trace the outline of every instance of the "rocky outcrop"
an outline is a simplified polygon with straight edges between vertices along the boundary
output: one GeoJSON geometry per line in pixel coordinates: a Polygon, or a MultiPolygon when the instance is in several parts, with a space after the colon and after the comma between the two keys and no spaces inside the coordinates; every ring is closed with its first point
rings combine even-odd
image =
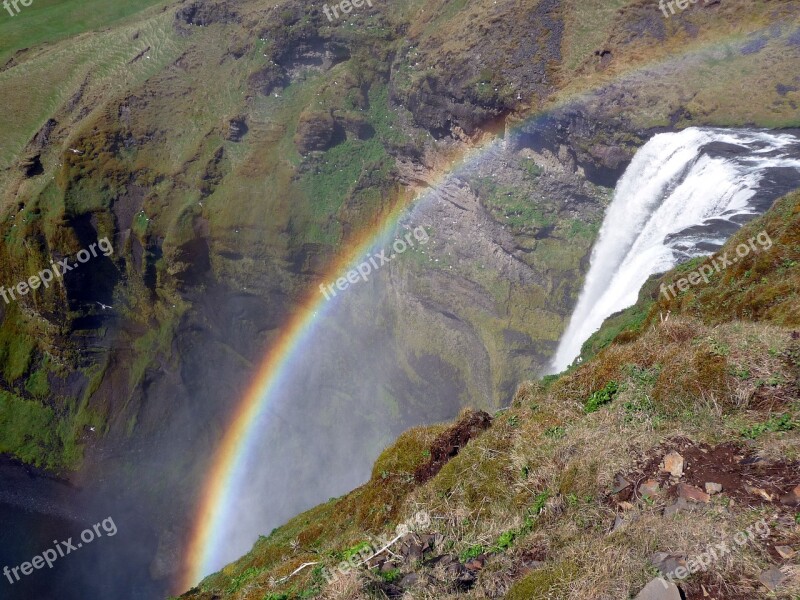
{"type": "Polygon", "coordinates": [[[237,13],[229,2],[192,2],[177,11],[175,17],[175,26],[178,31],[182,33],[187,33],[191,31],[190,26],[200,26],[204,27],[217,23],[230,23],[235,21],[238,17],[237,13]]]}
{"type": "Polygon", "coordinates": [[[300,116],[294,140],[297,149],[300,154],[306,154],[312,151],[323,151],[333,146],[337,138],[341,138],[340,129],[329,111],[306,111],[300,116]]]}

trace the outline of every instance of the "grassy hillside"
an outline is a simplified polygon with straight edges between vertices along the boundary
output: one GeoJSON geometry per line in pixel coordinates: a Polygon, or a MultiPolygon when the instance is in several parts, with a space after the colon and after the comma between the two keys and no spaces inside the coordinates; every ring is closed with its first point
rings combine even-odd
{"type": "Polygon", "coordinates": [[[5,64],[12,55],[19,50],[32,48],[42,44],[54,42],[93,30],[115,26],[121,21],[136,14],[146,7],[165,4],[164,0],[132,0],[128,2],[110,3],[103,0],[37,0],[28,7],[18,5],[21,10],[12,16],[4,8],[0,25],[0,64],[5,64]]]}
{"type": "MultiPolygon", "coordinates": [[[[431,463],[449,430],[442,425],[408,431],[377,460],[369,484],[305,513],[260,539],[248,555],[208,578],[182,599],[376,598],[410,591],[412,598],[626,598],[634,596],[658,572],[651,560],[658,551],[690,558],[760,522],[760,532],[719,561],[679,582],[687,598],[798,597],[800,581],[789,567],[777,589],[769,594],[760,579],[770,568],[791,565],[791,548],[800,544],[800,509],[790,496],[800,474],[800,352],[799,271],[800,192],[780,200],[765,216],[742,229],[720,252],[729,252],[748,237],[767,230],[775,245],[769,250],[746,258],[705,285],[697,286],[671,302],[650,300],[630,312],[635,323],[580,366],[564,374],[521,385],[510,408],[497,414],[489,431],[475,437],[426,482],[419,481],[420,469],[431,463]],[[357,554],[378,536],[391,541],[399,523],[411,523],[412,534],[395,541],[391,548],[326,584],[326,577],[342,562],[361,563],[371,552],[357,554]],[[659,467],[671,451],[685,460],[685,474],[672,478],[659,467]],[[692,503],[681,494],[700,492],[707,482],[722,484],[722,492],[692,503]],[[647,494],[641,484],[655,482],[660,490],[647,494]],[[427,514],[423,525],[414,515],[427,514]]],[[[690,269],[683,265],[660,279],[668,283],[690,269]]]]}

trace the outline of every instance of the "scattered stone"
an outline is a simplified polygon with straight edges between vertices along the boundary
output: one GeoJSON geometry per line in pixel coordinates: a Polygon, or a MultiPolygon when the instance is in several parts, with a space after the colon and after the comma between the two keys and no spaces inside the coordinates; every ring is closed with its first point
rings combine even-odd
{"type": "Polygon", "coordinates": [[[705,482],[705,488],[706,492],[710,495],[718,494],[723,490],[723,486],[721,484],[712,482],[705,482]]]}
{"type": "Polygon", "coordinates": [[[522,576],[526,575],[545,566],[545,562],[534,560],[524,564],[519,571],[519,575],[522,576]]]}
{"type": "Polygon", "coordinates": [[[436,534],[424,534],[419,536],[422,546],[423,553],[434,549],[435,545],[436,547],[437,538],[436,534]]]}
{"type": "Polygon", "coordinates": [[[399,582],[399,586],[404,589],[410,588],[416,585],[419,581],[419,576],[415,573],[409,573],[404,576],[399,582]]]}
{"type": "Polygon", "coordinates": [[[484,568],[486,558],[483,554],[478,557],[468,561],[464,564],[466,568],[471,571],[478,571],[484,568]]]}
{"type": "Polygon", "coordinates": [[[787,577],[778,567],[774,567],[762,572],[759,576],[759,581],[765,586],[772,591],[776,590],[787,577]]]}
{"type": "Polygon", "coordinates": [[[635,513],[627,515],[619,513],[616,516],[614,524],[613,524],[609,533],[613,533],[623,529],[638,519],[639,515],[635,513]]]}
{"type": "Polygon", "coordinates": [[[677,586],[673,583],[660,578],[655,578],[648,583],[640,592],[634,600],[681,600],[681,595],[677,586]]]}
{"type": "Polygon", "coordinates": [[[415,534],[409,533],[399,540],[398,549],[398,553],[407,560],[412,561],[421,559],[423,555],[423,544],[417,537],[415,534]]]}
{"type": "Polygon", "coordinates": [[[754,487],[745,484],[745,489],[751,494],[759,496],[768,502],[772,502],[773,496],[763,489],[754,487]]]}
{"type": "Polygon", "coordinates": [[[649,479],[639,486],[639,492],[641,496],[647,498],[651,498],[657,496],[660,492],[660,488],[657,480],[649,479]]]}
{"type": "Polygon", "coordinates": [[[710,503],[710,496],[698,488],[684,483],[682,483],[677,485],[677,490],[679,497],[689,501],[700,503],[710,503]]]}
{"type": "Polygon", "coordinates": [[[397,568],[395,564],[388,560],[385,561],[380,564],[380,572],[385,573],[391,572],[397,568]]]}
{"type": "Polygon", "coordinates": [[[629,487],[633,484],[621,475],[617,475],[611,492],[612,494],[616,494],[629,487]]]}
{"type": "Polygon", "coordinates": [[[664,472],[668,472],[672,477],[679,478],[683,475],[684,467],[684,458],[678,452],[671,452],[665,456],[660,469],[664,472]]]}
{"type": "Polygon", "coordinates": [[[690,503],[684,498],[679,498],[676,502],[664,508],[663,516],[670,517],[679,512],[686,511],[690,512],[696,510],[696,506],[690,503]]]}
{"type": "Polygon", "coordinates": [[[789,493],[783,496],[780,500],[782,504],[793,506],[796,506],[800,505],[800,485],[798,485],[789,493]]]}
{"type": "Polygon", "coordinates": [[[615,521],[611,528],[610,533],[618,531],[624,528],[627,524],[625,519],[623,515],[617,514],[615,518],[615,521]]]}
{"type": "Polygon", "coordinates": [[[791,547],[787,546],[775,546],[775,551],[784,559],[790,559],[794,557],[796,553],[791,547]]]}
{"type": "Polygon", "coordinates": [[[685,555],[672,554],[661,552],[655,552],[650,558],[651,563],[665,576],[669,576],[673,574],[676,569],[683,567],[685,568],[687,564],[685,555]]]}

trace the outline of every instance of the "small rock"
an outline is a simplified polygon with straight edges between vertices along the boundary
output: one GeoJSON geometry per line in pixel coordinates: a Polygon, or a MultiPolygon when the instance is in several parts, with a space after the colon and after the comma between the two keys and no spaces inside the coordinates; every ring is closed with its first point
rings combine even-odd
{"type": "Polygon", "coordinates": [[[477,579],[477,575],[474,572],[467,569],[462,566],[462,568],[455,578],[454,582],[455,586],[458,590],[465,591],[472,587],[477,579]]]}
{"type": "Polygon", "coordinates": [[[682,483],[677,485],[677,490],[679,497],[689,501],[700,503],[706,503],[710,502],[710,496],[698,488],[684,483],[682,483]]]}
{"type": "Polygon", "coordinates": [[[230,119],[228,122],[223,135],[227,140],[237,142],[241,141],[243,137],[247,134],[248,130],[246,117],[241,116],[230,119]]]}
{"type": "Polygon", "coordinates": [[[391,572],[392,571],[397,568],[395,564],[388,560],[385,560],[380,566],[380,572],[385,573],[391,572]]]}
{"type": "Polygon", "coordinates": [[[686,567],[687,563],[684,555],[672,554],[661,552],[655,552],[650,558],[651,563],[665,576],[669,576],[675,572],[675,570],[681,567],[686,567]]]}
{"type": "Polygon", "coordinates": [[[759,575],[759,581],[769,589],[775,591],[787,577],[778,567],[773,567],[763,572],[759,575]]]}
{"type": "Polygon", "coordinates": [[[414,534],[407,534],[400,540],[399,549],[399,554],[408,560],[412,561],[421,559],[423,555],[423,545],[414,534]]]}
{"type": "Polygon", "coordinates": [[[411,573],[404,576],[399,582],[399,586],[404,589],[407,589],[416,585],[419,581],[419,576],[415,573],[411,573]]]}
{"type": "Polygon", "coordinates": [[[625,518],[620,514],[616,514],[615,521],[611,528],[611,533],[619,530],[623,528],[626,524],[625,518]]]}
{"type": "Polygon", "coordinates": [[[670,473],[674,478],[679,478],[683,475],[684,465],[684,459],[678,452],[671,452],[665,456],[661,468],[662,471],[670,473]]]}
{"type": "Polygon", "coordinates": [[[612,494],[616,494],[623,490],[627,488],[631,485],[631,482],[621,475],[617,475],[611,492],[612,494]]]}
{"type": "Polygon", "coordinates": [[[657,578],[650,581],[640,592],[634,600],[681,600],[681,595],[678,586],[661,578],[657,578]]]}
{"type": "Polygon", "coordinates": [[[705,488],[706,492],[710,495],[718,494],[722,491],[723,487],[721,484],[712,482],[705,482],[705,488]]]}
{"type": "Polygon", "coordinates": [[[796,506],[800,505],[800,485],[798,485],[789,493],[783,496],[780,500],[782,504],[793,506],[796,506]]]}
{"type": "Polygon", "coordinates": [[[751,494],[759,496],[768,502],[770,502],[773,500],[773,496],[763,489],[754,487],[745,484],[745,489],[751,494]]]}
{"type": "Polygon", "coordinates": [[[468,561],[464,564],[466,568],[471,571],[478,571],[484,568],[485,562],[485,557],[482,555],[478,557],[468,561]]]}
{"type": "Polygon", "coordinates": [[[796,552],[792,548],[788,546],[775,546],[775,551],[784,559],[790,559],[795,556],[796,552]]]}
{"type": "Polygon", "coordinates": [[[651,498],[657,496],[660,492],[660,488],[657,480],[649,479],[639,486],[639,491],[640,495],[647,498],[651,498]]]}
{"type": "Polygon", "coordinates": [[[688,502],[685,498],[679,498],[676,502],[664,508],[663,516],[670,517],[675,514],[679,512],[686,511],[691,511],[696,510],[696,507],[688,502]]]}
{"type": "Polygon", "coordinates": [[[616,516],[615,521],[609,533],[612,533],[623,529],[638,519],[638,514],[634,513],[626,515],[619,513],[616,516]]]}
{"type": "Polygon", "coordinates": [[[619,503],[619,508],[624,511],[628,511],[633,509],[634,505],[629,502],[625,501],[619,503]]]}

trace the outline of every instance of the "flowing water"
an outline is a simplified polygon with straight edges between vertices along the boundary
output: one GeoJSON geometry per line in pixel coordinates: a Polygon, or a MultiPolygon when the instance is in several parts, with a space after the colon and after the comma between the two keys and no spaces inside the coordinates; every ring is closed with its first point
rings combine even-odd
{"type": "Polygon", "coordinates": [[[582,293],[553,361],[553,372],[563,371],[579,355],[582,344],[599,328],[607,317],[634,304],[642,286],[651,275],[664,272],[692,257],[712,254],[744,223],[767,210],[775,199],[800,185],[800,140],[793,135],[759,131],[690,128],[680,132],[656,135],[639,150],[618,184],[591,256],[591,264],[582,293]]]}

